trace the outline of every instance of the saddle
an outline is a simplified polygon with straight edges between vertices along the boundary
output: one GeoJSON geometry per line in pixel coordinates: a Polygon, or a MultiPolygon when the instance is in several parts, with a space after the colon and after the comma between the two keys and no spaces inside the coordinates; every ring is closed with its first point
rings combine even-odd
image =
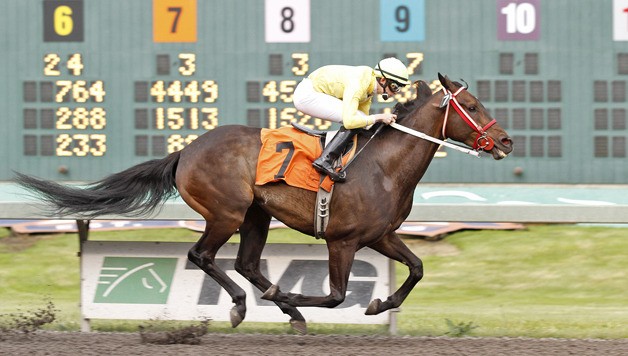
{"type": "Polygon", "coordinates": [[[326,136],[330,131],[319,130],[317,129],[312,129],[306,126],[299,124],[296,122],[291,122],[291,125],[298,130],[313,136],[322,137],[326,137],[326,136]]]}
{"type": "MultiPolygon", "coordinates": [[[[321,181],[321,176],[312,166],[312,162],[320,156],[327,131],[313,130],[304,128],[304,132],[293,127],[283,127],[278,129],[261,129],[261,136],[262,146],[259,153],[256,174],[256,185],[262,185],[273,182],[282,181],[289,185],[317,192],[320,186],[329,191],[334,183],[329,179],[321,181]]],[[[354,142],[350,144],[342,158],[342,164],[346,165],[355,154],[357,138],[354,138],[354,142]]]]}

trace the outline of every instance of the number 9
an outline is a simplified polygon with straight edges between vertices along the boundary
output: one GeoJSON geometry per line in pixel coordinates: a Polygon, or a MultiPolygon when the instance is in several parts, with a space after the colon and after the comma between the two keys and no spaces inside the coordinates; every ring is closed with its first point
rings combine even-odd
{"type": "Polygon", "coordinates": [[[397,26],[395,27],[397,31],[402,32],[407,32],[410,27],[410,11],[408,7],[406,6],[400,6],[395,9],[395,20],[403,26],[397,26]]]}
{"type": "Polygon", "coordinates": [[[72,18],[73,10],[68,6],[63,5],[56,8],[54,12],[54,29],[56,33],[60,36],[66,36],[72,33],[74,23],[72,18]]]}

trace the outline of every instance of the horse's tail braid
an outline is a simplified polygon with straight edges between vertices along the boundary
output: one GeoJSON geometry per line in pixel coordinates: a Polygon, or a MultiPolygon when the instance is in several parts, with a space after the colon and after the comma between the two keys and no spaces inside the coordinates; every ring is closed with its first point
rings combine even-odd
{"type": "Polygon", "coordinates": [[[76,215],[87,218],[92,218],[104,215],[112,215],[141,216],[150,214],[165,201],[176,194],[175,174],[180,154],[176,152],[162,159],[157,159],[145,162],[106,177],[99,181],[90,184],[82,188],[68,186],[18,173],[15,181],[27,189],[36,193],[45,203],[49,204],[52,208],[45,213],[51,216],[76,215]]]}

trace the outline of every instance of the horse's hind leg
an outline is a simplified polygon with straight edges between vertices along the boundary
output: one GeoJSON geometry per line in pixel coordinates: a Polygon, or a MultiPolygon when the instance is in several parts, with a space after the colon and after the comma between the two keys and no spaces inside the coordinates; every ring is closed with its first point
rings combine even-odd
{"type": "MultiPolygon", "coordinates": [[[[266,243],[271,216],[262,210],[257,204],[253,204],[247,212],[244,222],[240,228],[241,241],[235,265],[235,269],[257,288],[263,292],[267,290],[272,284],[260,271],[260,261],[263,248],[266,243]]],[[[291,317],[290,323],[292,328],[300,334],[305,334],[307,331],[305,319],[302,315],[296,308],[285,303],[276,301],[275,303],[283,312],[291,317]]]]}
{"type": "Polygon", "coordinates": [[[225,244],[237,229],[237,224],[232,224],[233,226],[224,223],[219,225],[213,224],[207,220],[205,231],[200,239],[188,252],[188,259],[200,268],[224,288],[232,298],[235,305],[230,312],[231,323],[234,328],[240,324],[244,318],[246,313],[246,292],[241,288],[223,271],[215,264],[215,257],[220,247],[225,244]]]}
{"type": "Polygon", "coordinates": [[[278,285],[273,285],[266,291],[262,297],[263,299],[287,303],[293,306],[311,306],[333,308],[337,306],[343,302],[346,296],[348,282],[357,247],[357,240],[342,239],[341,240],[327,241],[329,261],[329,281],[330,293],[326,296],[309,296],[301,294],[287,293],[279,291],[278,285]]]}
{"type": "Polygon", "coordinates": [[[394,231],[389,234],[378,242],[369,247],[392,259],[404,263],[409,269],[409,275],[400,288],[396,291],[383,302],[379,299],[372,300],[364,314],[374,315],[390,309],[399,307],[414,287],[423,277],[423,267],[422,262],[404,243],[394,231]]]}

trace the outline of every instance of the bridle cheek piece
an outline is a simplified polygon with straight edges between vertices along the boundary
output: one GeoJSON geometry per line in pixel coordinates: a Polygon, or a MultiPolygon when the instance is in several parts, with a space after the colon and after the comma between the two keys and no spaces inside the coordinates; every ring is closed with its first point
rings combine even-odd
{"type": "Polygon", "coordinates": [[[443,137],[447,140],[446,129],[450,106],[453,106],[454,109],[458,114],[477,134],[473,147],[477,151],[483,150],[486,151],[490,151],[494,146],[494,140],[490,137],[488,137],[486,131],[497,122],[495,118],[483,127],[477,124],[458,102],[456,96],[461,92],[467,88],[461,86],[454,94],[449,90],[443,87],[444,96],[441,102],[441,107],[446,107],[445,117],[442,132],[443,137]]]}

